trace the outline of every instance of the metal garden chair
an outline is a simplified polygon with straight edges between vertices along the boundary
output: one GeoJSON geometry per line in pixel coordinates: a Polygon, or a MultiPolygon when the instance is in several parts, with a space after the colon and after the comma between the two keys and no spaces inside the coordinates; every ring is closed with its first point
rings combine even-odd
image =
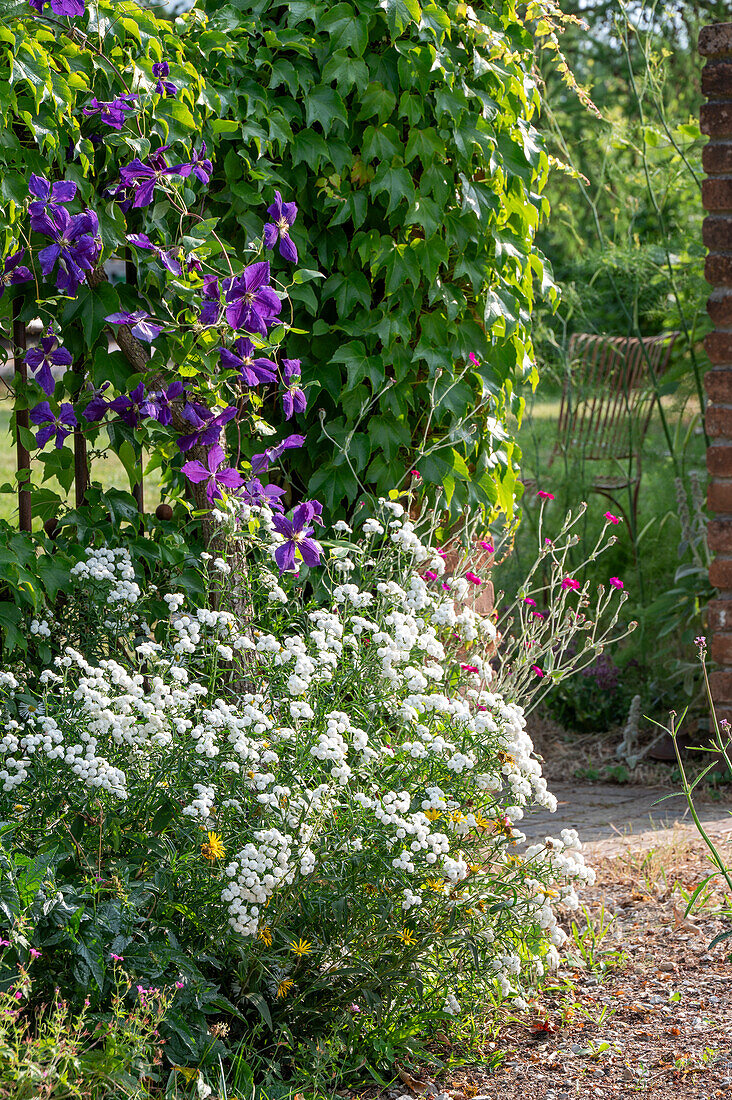
{"type": "Polygon", "coordinates": [[[634,547],[637,530],[637,510],[642,468],[642,448],[653,408],[653,376],[660,377],[666,370],[678,332],[658,336],[641,338],[614,337],[590,334],[573,334],[569,346],[569,368],[566,372],[559,418],[557,438],[549,465],[559,456],[603,464],[605,468],[593,477],[591,490],[607,497],[620,511],[628,524],[634,547]],[[622,503],[626,490],[628,505],[622,503]]]}

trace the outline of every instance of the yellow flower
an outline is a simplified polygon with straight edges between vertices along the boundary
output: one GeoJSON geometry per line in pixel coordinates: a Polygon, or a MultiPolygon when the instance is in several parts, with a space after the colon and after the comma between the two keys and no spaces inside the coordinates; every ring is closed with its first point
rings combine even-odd
{"type": "Polygon", "coordinates": [[[294,986],[294,981],[288,978],[281,980],[277,987],[276,995],[279,1000],[286,997],[294,986]]]}
{"type": "Polygon", "coordinates": [[[465,820],[465,815],[459,810],[454,810],[450,815],[450,820],[455,823],[459,823],[465,820]]]}
{"type": "Polygon", "coordinates": [[[542,892],[545,897],[550,898],[555,898],[560,896],[558,891],[551,889],[545,888],[542,892]]]}
{"type": "Polygon", "coordinates": [[[264,943],[266,947],[271,947],[273,940],[272,933],[269,927],[263,926],[257,931],[257,938],[264,943]]]}
{"type": "Polygon", "coordinates": [[[411,946],[415,945],[417,941],[415,933],[413,930],[404,927],[399,935],[400,939],[405,946],[411,946]]]}
{"type": "Polygon", "coordinates": [[[435,892],[443,892],[444,888],[444,880],[440,879],[428,879],[426,882],[426,887],[431,890],[435,892]]]}
{"type": "Polygon", "coordinates": [[[441,817],[441,811],[434,808],[431,808],[425,811],[425,815],[432,823],[441,817]]]}
{"type": "Polygon", "coordinates": [[[469,863],[468,868],[469,872],[473,874],[479,874],[483,869],[483,865],[474,863],[469,863]]]}
{"type": "Polygon", "coordinates": [[[201,853],[204,859],[211,861],[223,858],[225,854],[225,849],[221,835],[214,832],[208,832],[208,842],[201,845],[201,853]]]}
{"type": "Polygon", "coordinates": [[[187,1083],[194,1081],[198,1076],[199,1071],[194,1067],[186,1067],[176,1066],[175,1069],[183,1075],[187,1083]]]}
{"type": "Polygon", "coordinates": [[[312,943],[301,938],[296,941],[291,941],[290,945],[290,950],[299,957],[307,956],[312,950],[312,943]]]}
{"type": "Polygon", "coordinates": [[[488,828],[492,822],[487,818],[483,815],[482,811],[478,811],[475,815],[476,825],[482,828],[488,828]]]}

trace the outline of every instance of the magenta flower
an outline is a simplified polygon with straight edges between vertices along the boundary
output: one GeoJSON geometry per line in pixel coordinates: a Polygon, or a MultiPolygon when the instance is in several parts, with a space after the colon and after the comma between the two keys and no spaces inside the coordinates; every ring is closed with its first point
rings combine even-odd
{"type": "Polygon", "coordinates": [[[182,470],[187,479],[195,484],[206,482],[206,494],[210,504],[222,497],[222,488],[229,490],[236,489],[243,484],[243,479],[236,469],[224,466],[225,460],[224,452],[220,445],[216,444],[209,449],[206,459],[206,465],[198,460],[189,461],[183,465],[182,470]]]}
{"type": "Polygon", "coordinates": [[[475,366],[480,366],[480,362],[474,353],[470,352],[468,357],[471,363],[475,366]]]}
{"type": "Polygon", "coordinates": [[[494,553],[495,549],[494,545],[484,540],[480,540],[477,545],[482,549],[489,553],[494,553]]]}
{"type": "Polygon", "coordinates": [[[29,953],[32,959],[38,959],[41,955],[41,951],[32,947],[29,949],[29,953]]]}
{"type": "Polygon", "coordinates": [[[466,571],[465,578],[475,585],[480,585],[482,582],[481,578],[474,573],[470,571],[466,571]]]}
{"type": "Polygon", "coordinates": [[[19,284],[23,282],[30,281],[33,277],[31,272],[26,266],[20,265],[25,253],[25,248],[22,248],[5,258],[2,271],[0,271],[0,299],[4,293],[6,287],[19,284]]]}
{"type": "Polygon", "coordinates": [[[286,389],[283,395],[283,410],[285,414],[285,419],[289,420],[295,412],[301,413],[306,411],[307,405],[306,395],[300,386],[301,371],[300,360],[283,359],[283,372],[286,389]]]}
{"type": "Polygon", "coordinates": [[[620,518],[614,515],[609,511],[604,513],[604,517],[610,523],[616,525],[620,523],[620,518]]]}
{"type": "Polygon", "coordinates": [[[538,665],[532,665],[531,668],[535,675],[542,678],[545,674],[538,665]]]}
{"type": "Polygon", "coordinates": [[[431,581],[436,580],[439,575],[432,571],[426,571],[424,575],[424,579],[431,581]]]}
{"type": "Polygon", "coordinates": [[[64,441],[74,428],[78,427],[78,422],[70,403],[61,404],[58,415],[53,413],[48,401],[40,403],[31,410],[29,416],[30,421],[39,428],[36,437],[36,443],[38,447],[43,447],[55,434],[55,447],[60,448],[64,445],[64,441]]]}
{"type": "Polygon", "coordinates": [[[473,665],[461,663],[460,666],[461,670],[472,673],[478,673],[479,671],[478,667],[473,665]]]}
{"type": "Polygon", "coordinates": [[[28,351],[25,357],[26,364],[34,373],[36,382],[47,396],[53,394],[55,386],[52,370],[52,366],[62,366],[69,367],[72,363],[72,356],[66,348],[58,346],[57,338],[51,325],[41,340],[39,346],[28,351]]]}
{"type": "Polygon", "coordinates": [[[306,566],[315,567],[320,563],[322,548],[318,542],[313,539],[314,529],[311,525],[314,520],[320,521],[321,505],[316,502],[310,501],[299,505],[294,509],[292,521],[281,515],[274,515],[272,521],[276,530],[283,536],[283,542],[278,545],[273,556],[281,572],[292,572],[296,571],[296,553],[298,553],[306,566]]]}
{"type": "Polygon", "coordinates": [[[623,581],[616,577],[611,577],[609,580],[609,584],[613,587],[619,590],[623,590],[624,586],[623,581]]]}
{"type": "Polygon", "coordinates": [[[527,598],[524,598],[524,603],[530,606],[534,607],[538,606],[535,600],[529,597],[525,597],[527,598]]]}
{"type": "Polygon", "coordinates": [[[446,591],[450,591],[450,586],[449,584],[445,582],[441,582],[441,588],[446,591]]]}
{"type": "Polygon", "coordinates": [[[274,249],[279,239],[279,252],[288,262],[297,263],[298,255],[296,247],[289,235],[289,231],[296,219],[298,210],[295,203],[283,203],[279,190],[275,192],[275,202],[268,207],[268,212],[273,221],[264,225],[264,241],[266,249],[274,249]]]}
{"type": "Polygon", "coordinates": [[[579,590],[581,586],[579,581],[571,578],[564,578],[561,583],[561,588],[564,590],[579,590]]]}
{"type": "Polygon", "coordinates": [[[124,957],[111,952],[110,953],[110,960],[115,962],[119,962],[124,961],[124,957]]]}
{"type": "Polygon", "coordinates": [[[537,492],[537,497],[543,500],[554,500],[555,498],[553,494],[546,491],[541,490],[537,492]]]}
{"type": "Polygon", "coordinates": [[[542,620],[546,617],[543,613],[536,611],[532,611],[531,614],[532,617],[542,620]]]}

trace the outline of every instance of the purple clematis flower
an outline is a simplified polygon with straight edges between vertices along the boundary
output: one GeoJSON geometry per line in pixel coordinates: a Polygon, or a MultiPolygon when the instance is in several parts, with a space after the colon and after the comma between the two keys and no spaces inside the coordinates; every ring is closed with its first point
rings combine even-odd
{"type": "Polygon", "coordinates": [[[243,382],[250,387],[254,387],[262,383],[276,382],[276,364],[268,358],[254,358],[255,348],[251,341],[247,338],[239,338],[230,350],[223,347],[219,348],[220,361],[222,368],[238,370],[243,382]]]}
{"type": "MultiPolygon", "coordinates": [[[[50,0],[52,11],[57,15],[73,18],[83,15],[85,10],[85,0],[50,0]]],[[[29,4],[33,9],[42,14],[45,5],[49,0],[29,0],[29,4]]]]}
{"type": "Polygon", "coordinates": [[[150,414],[143,411],[147,401],[143,384],[141,381],[138,386],[128,394],[122,395],[109,403],[109,410],[117,413],[122,421],[133,429],[137,428],[141,420],[150,414]]]}
{"type": "Polygon", "coordinates": [[[186,259],[186,264],[188,272],[193,272],[200,273],[202,270],[202,265],[195,253],[190,253],[186,259]]]}
{"type": "Polygon", "coordinates": [[[51,325],[44,336],[41,340],[39,346],[28,351],[25,357],[25,363],[34,372],[35,380],[47,396],[53,394],[55,386],[52,370],[52,366],[70,366],[73,358],[67,349],[59,345],[51,325]]]}
{"type": "Polygon", "coordinates": [[[89,422],[99,422],[105,415],[111,404],[101,396],[109,387],[111,383],[107,381],[103,383],[101,387],[93,392],[92,396],[82,413],[83,417],[89,422]]]}
{"type": "Polygon", "coordinates": [[[150,315],[142,309],[134,312],[121,311],[105,317],[106,321],[113,325],[130,325],[132,334],[139,340],[150,344],[163,330],[164,326],[155,322],[147,321],[150,315]]]}
{"type": "Polygon", "coordinates": [[[220,288],[218,276],[210,275],[204,275],[202,297],[203,303],[199,318],[201,325],[209,327],[217,324],[220,316],[220,288]]]}
{"type": "Polygon", "coordinates": [[[36,442],[38,447],[43,447],[55,434],[55,447],[60,448],[64,445],[64,441],[74,428],[78,427],[78,422],[70,403],[61,404],[58,415],[53,413],[48,402],[44,401],[30,410],[29,420],[40,429],[36,435],[36,442]]]}
{"type": "Polygon", "coordinates": [[[167,251],[154,244],[146,234],[141,233],[137,234],[127,234],[127,240],[136,247],[149,251],[153,251],[166,269],[173,274],[179,276],[182,274],[182,267],[180,262],[175,256],[175,251],[174,247],[167,251]]]}
{"type": "Polygon", "coordinates": [[[306,411],[307,405],[306,395],[300,386],[301,370],[300,360],[283,359],[284,379],[286,390],[283,396],[283,408],[287,421],[291,418],[295,412],[301,413],[306,411]]]}
{"type": "Polygon", "coordinates": [[[266,336],[268,327],[280,313],[282,304],[277,294],[269,285],[270,277],[270,264],[266,261],[260,261],[245,268],[241,275],[225,280],[226,314],[228,324],[233,328],[266,336]]]}
{"type": "Polygon", "coordinates": [[[199,153],[192,149],[191,158],[191,172],[203,183],[208,185],[213,171],[212,161],[206,157],[206,144],[203,140],[199,153]]]}
{"type": "Polygon", "coordinates": [[[238,495],[245,503],[255,506],[267,505],[271,510],[281,512],[285,511],[279,499],[285,494],[285,490],[273,484],[263,485],[258,478],[252,478],[243,485],[238,495]]]}
{"type": "Polygon", "coordinates": [[[281,515],[274,515],[272,521],[276,530],[285,538],[277,547],[273,556],[281,572],[296,570],[296,553],[308,567],[313,567],[319,565],[322,552],[320,544],[311,537],[314,533],[314,528],[309,524],[318,519],[323,508],[315,502],[304,502],[294,509],[292,521],[281,515]]]}
{"type": "Polygon", "coordinates": [[[136,157],[127,165],[120,168],[120,174],[123,184],[134,189],[133,208],[139,208],[149,205],[153,199],[156,186],[162,184],[167,176],[176,176],[187,177],[191,171],[191,163],[169,166],[163,155],[170,146],[163,146],[148,158],[147,164],[136,157]]]}
{"type": "Polygon", "coordinates": [[[101,121],[112,128],[119,131],[123,128],[125,121],[125,113],[134,111],[136,103],[139,97],[136,93],[122,95],[113,101],[99,101],[96,97],[91,100],[88,106],[83,108],[83,114],[88,117],[99,114],[101,121]]]}
{"type": "Polygon", "coordinates": [[[169,76],[169,63],[165,60],[153,64],[152,69],[153,76],[157,78],[157,83],[154,89],[154,93],[159,95],[166,96],[175,97],[177,93],[177,86],[172,82],[165,79],[169,76]]]}
{"type": "Polygon", "coordinates": [[[29,211],[32,219],[47,211],[52,215],[59,210],[61,205],[73,201],[77,191],[77,185],[71,181],[58,181],[52,184],[42,176],[31,174],[29,184],[29,193],[35,201],[30,202],[29,211]]]}
{"type": "Polygon", "coordinates": [[[0,298],[1,298],[7,286],[16,285],[31,280],[33,277],[32,273],[26,266],[20,265],[25,253],[25,248],[22,248],[17,251],[6,258],[0,276],[0,298]]]}
{"type": "Polygon", "coordinates": [[[176,380],[165,390],[152,392],[143,403],[140,408],[141,415],[155,419],[163,426],[169,426],[172,422],[172,416],[171,403],[182,395],[185,391],[185,385],[181,380],[176,380]]]}
{"type": "Polygon", "coordinates": [[[196,484],[206,481],[206,494],[210,504],[222,496],[222,487],[226,489],[237,489],[243,483],[243,479],[236,469],[229,467],[222,468],[225,458],[223,449],[217,444],[209,449],[206,459],[206,464],[198,460],[189,461],[183,465],[182,471],[188,480],[196,484]]]}
{"type": "Polygon", "coordinates": [[[296,219],[298,211],[296,203],[283,203],[280,192],[275,190],[275,202],[268,207],[268,212],[273,221],[264,225],[264,242],[267,249],[274,249],[275,245],[279,239],[279,250],[282,257],[293,263],[297,263],[298,257],[297,249],[288,232],[296,219]]]}
{"type": "Polygon", "coordinates": [[[30,204],[31,220],[31,229],[51,238],[52,243],[38,253],[38,258],[44,277],[49,276],[58,260],[58,266],[56,287],[74,298],[80,284],[86,280],[86,273],[92,270],[101,250],[98,219],[92,209],[73,216],[63,207],[52,202],[46,206],[43,201],[30,204]]]}
{"type": "Polygon", "coordinates": [[[253,455],[251,459],[252,473],[264,473],[274,461],[275,462],[286,450],[299,448],[305,443],[305,436],[294,434],[287,437],[282,441],[272,447],[266,449],[265,452],[253,455]]]}
{"type": "Polygon", "coordinates": [[[180,451],[185,452],[195,445],[208,446],[218,442],[222,430],[226,423],[235,417],[237,410],[235,406],[226,407],[217,414],[214,414],[204,406],[196,402],[188,402],[183,409],[183,416],[194,425],[195,431],[178,439],[177,443],[180,451]]]}

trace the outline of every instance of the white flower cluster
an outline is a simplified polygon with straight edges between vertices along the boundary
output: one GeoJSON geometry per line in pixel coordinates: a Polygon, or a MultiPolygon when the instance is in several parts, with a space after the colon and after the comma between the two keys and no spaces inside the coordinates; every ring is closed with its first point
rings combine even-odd
{"type": "MultiPolygon", "coordinates": [[[[574,832],[518,852],[524,837],[516,825],[532,807],[557,808],[536,760],[522,708],[488,689],[495,624],[423,578],[414,566],[426,562],[439,578],[445,562],[423,543],[400,504],[387,500],[382,522],[367,519],[362,531],[368,539],[384,534],[386,547],[346,583],[338,575],[331,606],[276,615],[246,629],[228,610],[192,607],[182,593],[164,595],[170,618],[142,643],[131,624],[116,653],[92,663],[70,647],[39,680],[44,709],[19,721],[11,707],[19,681],[5,673],[0,686],[10,696],[0,741],[0,780],[6,793],[25,782],[44,790],[74,788],[76,798],[144,799],[157,781],[173,784],[187,830],[212,829],[224,837],[227,882],[220,894],[233,935],[255,938],[279,900],[342,878],[346,867],[360,868],[359,902],[377,892],[391,899],[402,919],[434,929],[436,908],[480,925],[482,943],[492,945],[492,979],[505,996],[520,997],[524,981],[555,965],[563,938],[554,905],[577,906],[576,887],[592,881],[574,832]],[[462,663],[478,670],[453,687],[462,663]],[[534,951],[533,962],[519,945],[524,932],[534,951]]],[[[104,604],[135,604],[142,596],[124,551],[90,551],[74,570],[81,583],[94,582],[104,604]]],[[[461,1012],[456,992],[442,990],[439,1003],[449,1015],[461,1012]]],[[[280,586],[267,565],[258,575],[261,592],[276,592],[280,586]]],[[[228,575],[213,561],[218,585],[228,575]]]]}
{"type": "Polygon", "coordinates": [[[140,589],[137,583],[129,552],[123,548],[112,549],[87,549],[85,558],[71,568],[70,574],[82,582],[99,582],[110,588],[105,599],[108,606],[136,604],[140,596],[140,589]]]}

